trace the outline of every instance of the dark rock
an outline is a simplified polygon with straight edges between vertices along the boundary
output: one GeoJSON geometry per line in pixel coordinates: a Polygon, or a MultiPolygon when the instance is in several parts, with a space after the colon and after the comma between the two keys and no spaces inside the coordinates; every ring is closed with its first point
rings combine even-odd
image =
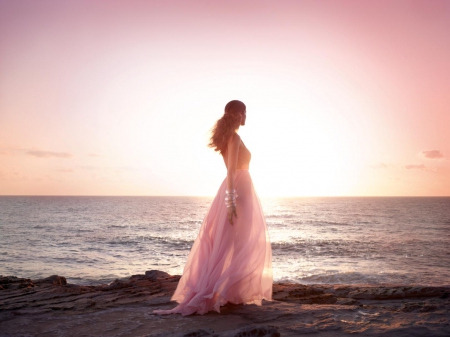
{"type": "Polygon", "coordinates": [[[32,288],[36,285],[29,279],[24,278],[20,278],[13,276],[9,276],[3,277],[4,276],[0,277],[0,285],[5,291],[6,289],[10,290],[28,288],[32,288]]]}
{"type": "Polygon", "coordinates": [[[171,275],[165,272],[156,270],[145,271],[145,277],[148,279],[152,280],[163,279],[171,277],[171,275]]]}
{"type": "Polygon", "coordinates": [[[284,301],[300,303],[305,304],[332,304],[337,302],[337,298],[333,294],[329,293],[325,294],[325,289],[312,286],[299,285],[285,284],[278,284],[274,289],[273,299],[280,301],[284,301]]]}
{"type": "Polygon", "coordinates": [[[375,300],[387,300],[411,298],[428,298],[442,296],[449,290],[445,287],[434,287],[418,286],[414,287],[406,286],[392,286],[388,287],[384,286],[380,286],[378,287],[374,286],[366,287],[361,287],[354,289],[348,293],[348,297],[356,299],[375,300]]]}
{"type": "Polygon", "coordinates": [[[198,330],[184,333],[183,332],[182,337],[195,337],[208,336],[212,336],[214,335],[214,331],[209,329],[202,329],[198,330]]]}
{"type": "Polygon", "coordinates": [[[337,298],[336,304],[343,305],[358,305],[361,304],[357,301],[353,299],[349,298],[339,298],[338,300],[337,298]]]}
{"type": "Polygon", "coordinates": [[[398,311],[407,312],[432,312],[438,310],[438,306],[424,302],[414,302],[412,303],[406,303],[402,305],[398,311]]]}
{"type": "Polygon", "coordinates": [[[62,335],[130,335],[130,329],[135,329],[132,335],[141,336],[154,332],[156,336],[188,337],[205,336],[223,337],[266,336],[317,334],[328,336],[358,334],[366,336],[395,336],[450,336],[450,287],[401,286],[397,285],[307,285],[283,283],[273,285],[273,301],[264,301],[262,306],[228,304],[221,308],[220,314],[216,312],[186,317],[179,315],[160,316],[152,314],[154,309],[171,308],[175,305],[170,300],[181,276],[172,276],[163,272],[152,270],[142,275],[134,275],[127,279],[118,279],[107,285],[85,286],[67,283],[65,278],[57,275],[37,280],[0,276],[0,286],[4,288],[0,293],[0,336],[36,335],[35,331],[57,331],[62,335]]]}
{"type": "Polygon", "coordinates": [[[219,335],[221,337],[280,337],[280,334],[277,328],[273,326],[248,326],[246,327],[226,332],[219,335]]]}
{"type": "Polygon", "coordinates": [[[114,281],[106,287],[105,286],[104,290],[114,290],[126,288],[131,287],[131,284],[125,281],[122,281],[118,279],[117,279],[114,281]]]}
{"type": "Polygon", "coordinates": [[[52,275],[52,276],[42,279],[32,281],[37,285],[40,285],[47,284],[55,286],[62,286],[67,285],[67,282],[65,277],[60,276],[56,275],[52,275]]]}
{"type": "Polygon", "coordinates": [[[220,335],[215,334],[213,330],[205,328],[201,329],[191,330],[185,332],[171,333],[153,334],[149,336],[153,337],[195,337],[212,336],[217,337],[220,335]]]}

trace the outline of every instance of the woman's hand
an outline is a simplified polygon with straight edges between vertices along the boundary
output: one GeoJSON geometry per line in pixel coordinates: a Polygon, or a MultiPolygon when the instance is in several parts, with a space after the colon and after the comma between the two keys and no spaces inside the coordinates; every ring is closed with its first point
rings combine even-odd
{"type": "Polygon", "coordinates": [[[227,208],[228,212],[228,219],[231,225],[235,224],[233,222],[233,215],[237,218],[235,219],[239,218],[237,216],[236,210],[236,206],[233,205],[227,208]]]}

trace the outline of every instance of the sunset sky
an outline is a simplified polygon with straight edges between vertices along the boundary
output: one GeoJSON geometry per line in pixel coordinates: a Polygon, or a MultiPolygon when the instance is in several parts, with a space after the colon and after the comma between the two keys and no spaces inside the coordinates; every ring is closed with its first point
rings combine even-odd
{"type": "Polygon", "coordinates": [[[242,100],[247,106],[247,122],[238,132],[253,156],[249,169],[259,196],[450,196],[450,1],[263,1],[84,1],[0,0],[0,195],[214,195],[227,174],[222,158],[207,146],[209,130],[222,115],[225,104],[232,99],[242,100]]]}

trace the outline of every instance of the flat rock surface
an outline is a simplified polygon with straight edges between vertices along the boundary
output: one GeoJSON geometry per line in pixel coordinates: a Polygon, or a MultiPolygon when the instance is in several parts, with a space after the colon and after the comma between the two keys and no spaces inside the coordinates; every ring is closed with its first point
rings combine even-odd
{"type": "Polygon", "coordinates": [[[345,336],[351,334],[366,336],[450,336],[450,287],[407,286],[397,285],[306,285],[286,283],[273,284],[273,302],[263,302],[262,306],[228,304],[221,308],[221,313],[211,312],[204,315],[193,315],[185,317],[178,315],[157,316],[151,313],[155,309],[167,309],[176,306],[169,298],[177,286],[180,276],[172,276],[164,272],[152,270],[142,275],[135,275],[127,279],[117,280],[109,284],[90,286],[67,284],[65,277],[54,275],[44,279],[35,280],[13,277],[0,277],[0,336],[204,336],[296,336],[307,334],[318,336],[345,336]]]}

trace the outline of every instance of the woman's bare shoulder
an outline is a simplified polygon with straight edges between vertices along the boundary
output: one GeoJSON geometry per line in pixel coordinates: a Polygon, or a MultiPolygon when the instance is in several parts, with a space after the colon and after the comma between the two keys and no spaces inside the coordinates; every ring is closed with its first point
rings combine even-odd
{"type": "Polygon", "coordinates": [[[232,148],[238,150],[242,142],[240,137],[237,133],[233,133],[230,137],[227,144],[227,149],[224,151],[227,152],[227,150],[232,148]]]}
{"type": "Polygon", "coordinates": [[[233,144],[239,143],[241,142],[241,138],[240,137],[237,133],[233,133],[230,137],[229,142],[233,144]]]}

